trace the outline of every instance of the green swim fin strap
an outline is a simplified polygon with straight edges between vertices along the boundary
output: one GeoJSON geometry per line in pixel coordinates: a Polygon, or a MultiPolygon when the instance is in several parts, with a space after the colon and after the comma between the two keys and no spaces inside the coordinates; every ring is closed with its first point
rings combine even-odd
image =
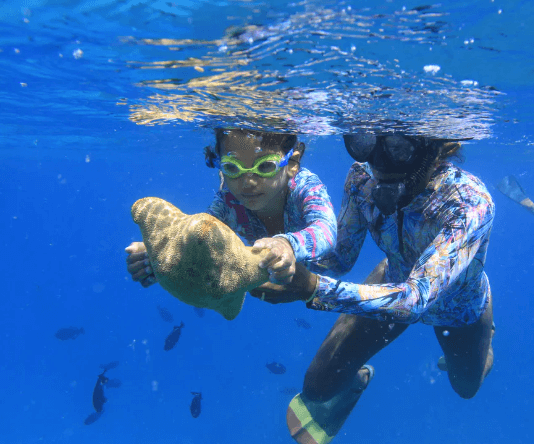
{"type": "Polygon", "coordinates": [[[301,394],[297,394],[290,403],[287,412],[287,424],[292,438],[300,444],[326,444],[332,441],[335,436],[329,436],[317,422],[313,418],[310,412],[301,397],[301,394]]]}

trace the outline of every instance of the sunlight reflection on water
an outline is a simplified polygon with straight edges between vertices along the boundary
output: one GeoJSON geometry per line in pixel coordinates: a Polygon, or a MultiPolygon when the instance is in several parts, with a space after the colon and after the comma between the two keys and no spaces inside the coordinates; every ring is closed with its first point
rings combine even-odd
{"type": "Polygon", "coordinates": [[[452,27],[441,8],[430,6],[379,14],[368,8],[358,10],[350,7],[312,8],[304,3],[303,9],[270,24],[229,27],[223,37],[213,40],[177,39],[128,39],[129,43],[166,47],[174,58],[167,60],[129,62],[130,68],[162,71],[158,78],[139,82],[139,87],[149,87],[160,91],[142,100],[130,102],[131,121],[147,125],[188,122],[203,126],[235,126],[273,131],[292,131],[308,134],[338,134],[363,130],[382,131],[401,130],[407,133],[447,138],[466,138],[481,139],[489,137],[501,93],[491,86],[480,86],[476,80],[457,79],[441,71],[441,66],[421,64],[418,71],[404,69],[401,62],[391,56],[411,45],[446,46],[452,27]],[[387,53],[380,54],[382,42],[388,42],[387,53]]]}

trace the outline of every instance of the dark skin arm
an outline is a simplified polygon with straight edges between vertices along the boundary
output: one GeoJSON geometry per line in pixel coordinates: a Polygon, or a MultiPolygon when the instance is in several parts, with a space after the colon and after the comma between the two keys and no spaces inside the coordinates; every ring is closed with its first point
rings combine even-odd
{"type": "Polygon", "coordinates": [[[314,291],[317,283],[318,277],[317,275],[309,271],[306,267],[297,262],[295,274],[291,282],[285,285],[279,285],[268,282],[249,292],[251,295],[258,298],[263,298],[263,300],[272,304],[287,303],[297,301],[306,301],[310,298],[314,291]]]}

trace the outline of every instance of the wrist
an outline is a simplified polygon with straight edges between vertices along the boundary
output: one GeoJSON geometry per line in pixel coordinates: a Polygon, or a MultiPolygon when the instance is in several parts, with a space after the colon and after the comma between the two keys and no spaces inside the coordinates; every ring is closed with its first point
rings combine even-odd
{"type": "Polygon", "coordinates": [[[311,277],[309,281],[308,291],[306,297],[302,299],[304,300],[306,304],[312,301],[315,297],[319,288],[319,286],[320,280],[318,275],[310,273],[311,277]]]}

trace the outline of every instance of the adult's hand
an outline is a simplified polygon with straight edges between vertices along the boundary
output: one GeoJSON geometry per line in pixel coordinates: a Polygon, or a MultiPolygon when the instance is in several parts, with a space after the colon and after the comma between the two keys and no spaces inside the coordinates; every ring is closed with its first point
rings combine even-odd
{"type": "Polygon", "coordinates": [[[317,282],[318,276],[312,273],[299,262],[296,266],[296,271],[291,283],[284,285],[275,284],[268,282],[250,291],[251,295],[265,301],[273,304],[294,302],[295,301],[304,301],[308,300],[315,290],[317,282]]]}

